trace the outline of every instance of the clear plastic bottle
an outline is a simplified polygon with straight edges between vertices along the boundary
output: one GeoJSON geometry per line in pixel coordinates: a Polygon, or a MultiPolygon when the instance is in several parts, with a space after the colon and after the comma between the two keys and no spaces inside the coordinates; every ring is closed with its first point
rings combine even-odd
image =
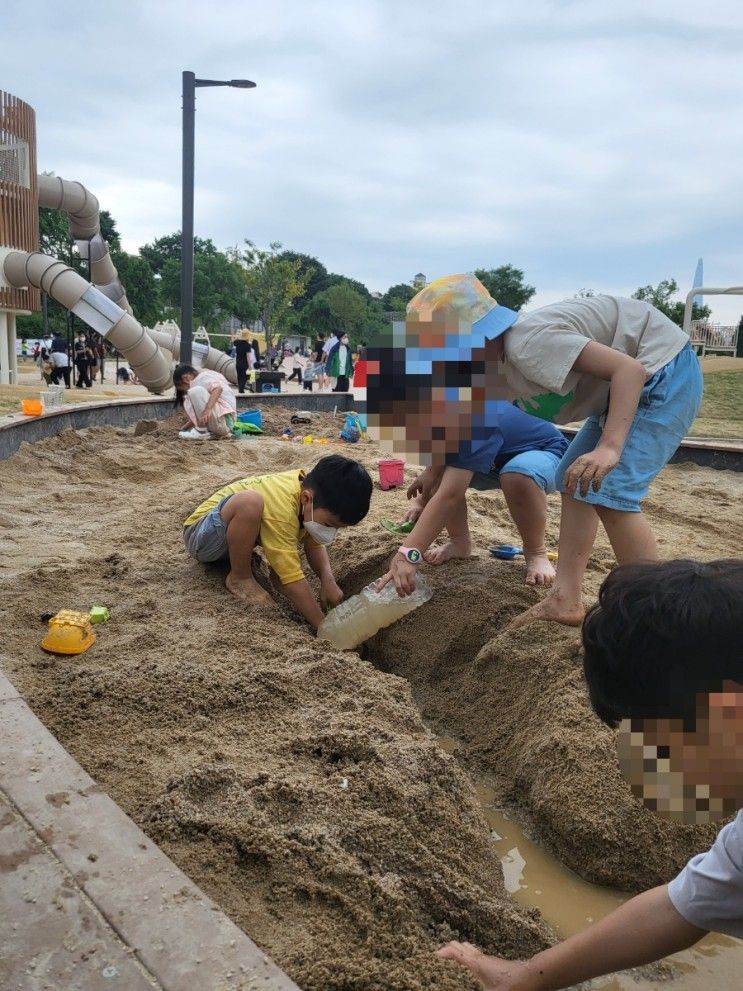
{"type": "Polygon", "coordinates": [[[416,589],[410,596],[399,597],[393,582],[389,582],[380,592],[375,591],[374,582],[329,612],[318,628],[317,639],[328,641],[339,649],[352,649],[367,640],[381,629],[390,625],[429,600],[433,594],[433,590],[423,576],[418,574],[416,578],[416,589]]]}

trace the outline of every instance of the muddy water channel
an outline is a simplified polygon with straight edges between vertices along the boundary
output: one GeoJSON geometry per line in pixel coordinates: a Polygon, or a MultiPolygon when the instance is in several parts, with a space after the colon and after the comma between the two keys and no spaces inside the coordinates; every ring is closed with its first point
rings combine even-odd
{"type": "MultiPolygon", "coordinates": [[[[608,914],[631,896],[626,893],[586,882],[566,867],[526,834],[513,815],[499,806],[496,791],[485,782],[475,782],[475,790],[490,828],[492,841],[501,861],[506,890],[519,905],[528,908],[537,908],[559,936],[565,938],[582,930],[608,914]]],[[[659,980],[670,991],[730,991],[741,986],[743,970],[743,942],[723,935],[711,934],[691,949],[667,958],[673,969],[655,979],[637,974],[623,974],[595,980],[591,985],[592,991],[641,991],[658,988],[659,980]]],[[[460,743],[451,737],[439,736],[438,743],[447,753],[456,754],[460,743]]]]}

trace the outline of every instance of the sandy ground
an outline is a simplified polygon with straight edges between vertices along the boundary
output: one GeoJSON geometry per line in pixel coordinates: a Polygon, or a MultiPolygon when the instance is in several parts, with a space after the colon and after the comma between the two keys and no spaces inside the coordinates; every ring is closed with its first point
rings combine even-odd
{"type": "MultiPolygon", "coordinates": [[[[505,893],[499,863],[467,772],[487,774],[501,797],[569,865],[587,878],[635,889],[668,879],[690,854],[705,847],[712,830],[663,823],[638,806],[619,777],[610,733],[588,711],[572,633],[542,625],[510,637],[498,630],[539,593],[523,587],[523,565],[490,560],[485,548],[494,542],[515,542],[516,534],[498,493],[470,493],[470,514],[477,551],[475,558],[428,571],[436,592],[430,603],[371,641],[360,656],[320,645],[282,602],[270,610],[246,610],[223,590],[224,567],[191,563],[182,549],[181,523],[194,506],[222,484],[254,472],[308,465],[335,448],[278,441],[288,417],[273,409],[264,438],[200,445],[177,441],[174,422],[66,433],[21,450],[4,464],[0,516],[0,613],[4,634],[0,664],[50,729],[127,812],[307,991],[472,988],[466,975],[433,959],[433,946],[453,935],[510,956],[531,952],[551,937],[536,915],[516,908],[505,893]],[[42,653],[40,612],[107,604],[113,615],[88,653],[67,659],[42,653]],[[455,757],[443,752],[420,716],[431,726],[464,742],[455,757]]],[[[743,534],[739,516],[743,476],[680,465],[667,468],[652,489],[647,506],[664,555],[709,558],[738,554],[743,534]]],[[[396,540],[379,527],[379,519],[401,515],[405,493],[376,491],[368,520],[340,534],[330,553],[342,587],[352,593],[381,572],[396,540]]],[[[594,555],[586,591],[590,596],[613,562],[603,538],[594,555]]],[[[373,470],[378,453],[371,444],[342,448],[373,470]]],[[[333,436],[339,426],[322,414],[309,429],[317,436],[333,436]]],[[[556,544],[558,507],[554,500],[548,536],[556,544]]]]}

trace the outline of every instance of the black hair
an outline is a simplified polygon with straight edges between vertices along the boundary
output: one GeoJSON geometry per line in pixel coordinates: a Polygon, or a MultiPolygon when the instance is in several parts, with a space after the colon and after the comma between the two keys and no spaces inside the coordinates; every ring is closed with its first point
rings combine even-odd
{"type": "Polygon", "coordinates": [[[183,384],[183,376],[187,374],[198,375],[198,370],[192,366],[184,363],[176,365],[173,372],[173,382],[176,391],[174,401],[174,406],[178,408],[183,406],[185,395],[187,391],[183,384]]]}
{"type": "Polygon", "coordinates": [[[725,559],[704,563],[687,560],[627,565],[616,568],[602,583],[598,603],[588,612],[583,623],[584,671],[592,707],[601,720],[615,728],[622,719],[681,719],[687,731],[695,728],[699,697],[722,689],[725,682],[743,683],[743,560],[725,559]]]}
{"type": "Polygon", "coordinates": [[[370,475],[362,465],[355,461],[340,455],[332,455],[321,458],[303,480],[303,487],[312,489],[315,507],[326,509],[337,516],[342,523],[353,526],[358,523],[368,514],[373,486],[370,475]]]}

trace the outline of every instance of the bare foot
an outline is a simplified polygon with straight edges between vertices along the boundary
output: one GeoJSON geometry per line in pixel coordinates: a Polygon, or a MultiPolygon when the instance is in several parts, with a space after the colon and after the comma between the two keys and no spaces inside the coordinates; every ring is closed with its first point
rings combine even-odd
{"type": "Polygon", "coordinates": [[[519,988],[528,987],[528,966],[525,962],[505,960],[484,954],[469,943],[452,941],[437,951],[437,956],[457,963],[467,968],[481,984],[485,991],[515,991],[519,988]]]}
{"type": "Polygon", "coordinates": [[[535,553],[524,552],[527,569],[526,585],[541,586],[547,587],[552,585],[556,572],[552,564],[546,556],[546,552],[535,553]]]}
{"type": "Polygon", "coordinates": [[[427,563],[434,565],[440,565],[451,559],[458,558],[468,558],[471,554],[471,541],[467,540],[462,542],[454,541],[450,541],[442,546],[433,548],[425,552],[423,556],[427,563]]]}
{"type": "Polygon", "coordinates": [[[581,602],[569,602],[554,592],[552,592],[525,612],[518,616],[508,624],[507,629],[512,630],[521,628],[537,621],[550,621],[569,626],[580,626],[586,612],[581,602]]]}
{"type": "Polygon", "coordinates": [[[240,600],[252,605],[269,606],[273,605],[274,601],[271,597],[253,578],[235,579],[230,571],[225,580],[225,584],[228,590],[240,600]]]}

